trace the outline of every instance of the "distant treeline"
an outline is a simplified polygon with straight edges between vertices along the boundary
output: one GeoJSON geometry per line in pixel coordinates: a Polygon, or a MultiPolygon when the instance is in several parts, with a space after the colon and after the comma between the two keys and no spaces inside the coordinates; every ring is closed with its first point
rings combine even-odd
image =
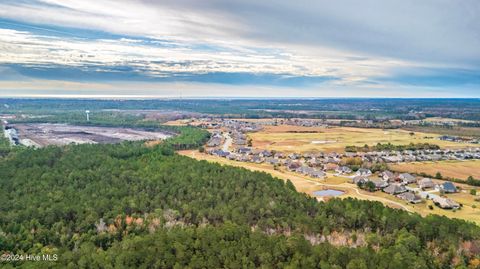
{"type": "Polygon", "coordinates": [[[394,151],[415,150],[424,150],[428,149],[433,150],[437,150],[441,148],[437,145],[436,144],[424,143],[411,143],[407,145],[394,145],[390,143],[384,143],[386,144],[379,143],[373,146],[370,146],[366,144],[363,146],[354,146],[350,145],[345,147],[345,151],[348,152],[361,152],[384,151],[394,151]]]}
{"type": "Polygon", "coordinates": [[[361,119],[382,121],[388,119],[422,119],[426,117],[446,117],[473,120],[480,120],[480,101],[476,99],[353,99],[249,99],[205,100],[191,99],[147,100],[90,100],[68,99],[0,99],[0,113],[31,113],[38,114],[55,111],[83,111],[87,110],[98,111],[105,109],[130,110],[167,110],[196,112],[235,117],[258,118],[278,117],[287,118],[309,118],[361,119]]]}

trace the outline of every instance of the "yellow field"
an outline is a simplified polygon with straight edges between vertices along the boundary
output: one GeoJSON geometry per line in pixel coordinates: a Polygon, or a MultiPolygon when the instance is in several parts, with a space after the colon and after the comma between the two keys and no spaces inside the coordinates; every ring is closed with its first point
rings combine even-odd
{"type": "Polygon", "coordinates": [[[427,162],[421,162],[405,163],[390,165],[391,169],[397,171],[401,172],[420,173],[425,173],[432,176],[439,172],[444,176],[452,178],[466,179],[470,176],[473,176],[475,178],[480,178],[480,160],[469,160],[467,161],[449,161],[427,162]]]}
{"type": "Polygon", "coordinates": [[[283,125],[279,126],[267,126],[260,132],[248,134],[252,140],[253,146],[257,148],[275,150],[285,152],[298,152],[321,151],[331,152],[333,151],[342,152],[347,145],[362,146],[366,144],[371,146],[380,143],[391,143],[397,145],[405,145],[411,143],[429,143],[436,144],[445,148],[459,148],[473,146],[473,144],[466,144],[437,140],[438,134],[424,133],[414,133],[412,136],[409,131],[396,129],[390,130],[367,128],[334,127],[330,128],[316,127],[302,127],[296,126],[283,125]]]}
{"type": "Polygon", "coordinates": [[[430,117],[432,118],[428,118],[424,119],[424,121],[429,122],[459,122],[470,123],[474,123],[475,121],[470,120],[456,119],[448,118],[434,117],[430,117]]]}
{"type": "Polygon", "coordinates": [[[401,208],[410,212],[415,212],[425,216],[429,214],[435,214],[442,215],[453,218],[459,218],[475,222],[480,224],[480,202],[474,202],[474,196],[469,194],[469,190],[473,187],[462,184],[455,184],[466,191],[454,194],[446,195],[458,202],[463,204],[463,209],[456,211],[444,210],[434,206],[432,210],[427,205],[433,205],[432,201],[428,201],[419,204],[413,205],[393,196],[379,191],[372,193],[358,189],[355,184],[347,183],[351,180],[341,177],[337,177],[329,174],[326,180],[322,180],[316,179],[290,172],[283,169],[275,171],[271,165],[263,164],[256,164],[233,161],[218,157],[205,154],[193,150],[179,151],[179,153],[199,160],[205,160],[211,162],[215,162],[226,165],[241,167],[254,171],[260,171],[268,173],[275,177],[285,180],[289,180],[293,183],[297,190],[311,196],[314,191],[325,189],[335,189],[345,191],[344,195],[339,196],[339,198],[351,197],[365,200],[378,201],[390,207],[397,208],[401,208]],[[477,208],[472,207],[474,204],[477,208]]]}
{"type": "Polygon", "coordinates": [[[190,122],[190,120],[186,119],[179,119],[181,120],[176,120],[168,121],[164,123],[163,124],[163,125],[178,126],[187,126],[190,122]]]}

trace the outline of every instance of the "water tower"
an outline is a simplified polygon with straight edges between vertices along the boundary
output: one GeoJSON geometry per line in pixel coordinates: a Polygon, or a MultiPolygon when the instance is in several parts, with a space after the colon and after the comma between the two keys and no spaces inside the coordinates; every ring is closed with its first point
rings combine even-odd
{"type": "Polygon", "coordinates": [[[88,110],[85,111],[86,115],[86,120],[89,121],[89,115],[90,111],[88,110]]]}

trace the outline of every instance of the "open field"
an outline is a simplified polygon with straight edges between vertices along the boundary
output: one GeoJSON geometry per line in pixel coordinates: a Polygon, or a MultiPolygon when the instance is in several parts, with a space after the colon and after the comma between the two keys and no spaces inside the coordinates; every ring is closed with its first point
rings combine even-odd
{"type": "Polygon", "coordinates": [[[404,127],[402,128],[408,131],[418,132],[437,133],[444,135],[448,135],[465,137],[480,138],[480,128],[478,127],[465,127],[455,126],[448,128],[447,128],[440,126],[420,126],[416,125],[418,126],[410,126],[404,127]]]}
{"type": "Polygon", "coordinates": [[[435,117],[432,117],[424,119],[424,121],[429,122],[452,122],[457,123],[461,122],[468,123],[473,123],[476,121],[469,120],[457,119],[449,118],[435,117]]]}
{"type": "Polygon", "coordinates": [[[74,143],[78,144],[87,143],[115,143],[127,140],[129,141],[144,140],[162,140],[171,136],[162,132],[153,132],[128,128],[99,127],[93,126],[80,126],[61,124],[51,124],[46,123],[42,124],[16,124],[11,126],[18,131],[20,143],[30,146],[63,145],[74,143]]]}
{"type": "Polygon", "coordinates": [[[298,152],[321,151],[331,152],[333,151],[342,152],[347,145],[362,146],[366,144],[371,146],[380,143],[391,143],[397,145],[405,145],[411,143],[427,143],[436,144],[445,148],[459,148],[471,146],[476,146],[473,144],[467,144],[444,141],[436,139],[440,134],[415,132],[412,136],[409,131],[394,129],[387,130],[368,128],[335,127],[328,128],[320,127],[305,127],[285,125],[279,126],[267,126],[260,132],[248,134],[252,141],[253,147],[286,152],[298,152]]]}
{"type": "Polygon", "coordinates": [[[391,169],[397,171],[401,172],[418,173],[425,173],[432,176],[439,172],[445,177],[464,179],[466,179],[470,176],[473,176],[475,178],[480,178],[480,160],[470,160],[466,161],[449,161],[427,162],[418,162],[406,163],[394,164],[390,165],[391,169]]]}
{"type": "Polygon", "coordinates": [[[473,187],[463,184],[455,184],[465,190],[455,194],[446,195],[450,198],[463,204],[462,209],[456,211],[446,210],[433,206],[433,209],[429,209],[429,205],[434,205],[431,200],[418,204],[410,204],[394,196],[379,191],[371,193],[360,189],[353,184],[349,183],[350,179],[329,174],[326,180],[316,179],[283,170],[274,170],[272,165],[248,163],[233,161],[223,158],[201,153],[195,150],[179,151],[180,154],[201,160],[240,167],[255,171],[259,171],[268,173],[275,177],[285,180],[289,180],[293,183],[297,190],[311,196],[314,191],[325,189],[334,189],[344,191],[344,195],[338,197],[343,198],[350,197],[365,200],[378,201],[392,208],[401,208],[410,212],[415,212],[424,216],[430,214],[435,214],[442,215],[453,218],[459,218],[475,222],[480,224],[480,202],[474,202],[475,196],[470,195],[469,190],[473,187]],[[474,204],[476,208],[472,207],[474,204]]]}
{"type": "Polygon", "coordinates": [[[163,125],[176,126],[187,126],[190,122],[190,120],[186,119],[181,119],[179,120],[174,120],[168,121],[162,124],[165,124],[163,125]]]}

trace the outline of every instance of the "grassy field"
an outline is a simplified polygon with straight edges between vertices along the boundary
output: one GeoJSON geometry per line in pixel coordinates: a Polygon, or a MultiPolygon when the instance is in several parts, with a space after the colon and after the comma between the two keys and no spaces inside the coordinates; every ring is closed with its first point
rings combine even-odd
{"type": "Polygon", "coordinates": [[[435,133],[439,133],[443,135],[448,135],[465,137],[480,138],[480,128],[478,127],[462,127],[456,126],[449,128],[438,126],[410,126],[402,128],[408,131],[420,132],[435,133]]]}
{"type": "Polygon", "coordinates": [[[439,172],[445,177],[464,179],[464,180],[471,176],[475,178],[480,178],[480,160],[470,160],[466,161],[449,161],[427,162],[421,162],[403,163],[390,165],[391,169],[397,171],[401,172],[420,173],[425,173],[432,176],[439,172]]]}
{"type": "Polygon", "coordinates": [[[448,118],[434,117],[430,117],[432,118],[428,118],[424,119],[424,121],[429,122],[456,122],[473,123],[476,121],[468,120],[458,119],[448,118]]]}
{"type": "Polygon", "coordinates": [[[344,148],[349,145],[362,146],[366,144],[370,145],[374,145],[378,143],[391,143],[397,145],[405,145],[411,143],[427,143],[436,144],[445,148],[458,148],[472,146],[474,145],[437,140],[438,134],[415,132],[412,136],[409,131],[396,129],[382,130],[384,129],[362,128],[340,127],[325,128],[321,127],[302,127],[296,126],[282,125],[280,126],[266,126],[264,130],[260,132],[249,134],[254,147],[258,148],[274,150],[285,152],[303,152],[316,151],[337,152],[344,151],[344,148]]]}
{"type": "Polygon", "coordinates": [[[461,187],[464,191],[454,194],[449,194],[448,197],[453,199],[458,202],[463,204],[462,209],[456,211],[448,210],[444,210],[434,206],[431,210],[428,205],[433,205],[432,201],[427,201],[419,204],[413,205],[393,196],[379,191],[372,193],[358,189],[354,184],[348,183],[350,180],[346,178],[334,176],[330,173],[325,180],[316,179],[283,170],[285,169],[274,170],[272,165],[248,163],[233,161],[222,158],[201,153],[195,150],[179,151],[180,154],[200,160],[241,167],[254,171],[259,171],[268,173],[275,177],[284,180],[289,180],[293,183],[297,190],[311,196],[314,191],[325,189],[335,189],[345,191],[344,195],[338,197],[343,198],[349,197],[366,200],[378,201],[392,208],[401,208],[408,211],[418,213],[424,216],[430,214],[435,214],[442,215],[453,218],[459,218],[475,222],[480,224],[480,202],[474,201],[474,198],[479,196],[472,196],[468,191],[473,187],[462,184],[455,184],[461,187]]]}

